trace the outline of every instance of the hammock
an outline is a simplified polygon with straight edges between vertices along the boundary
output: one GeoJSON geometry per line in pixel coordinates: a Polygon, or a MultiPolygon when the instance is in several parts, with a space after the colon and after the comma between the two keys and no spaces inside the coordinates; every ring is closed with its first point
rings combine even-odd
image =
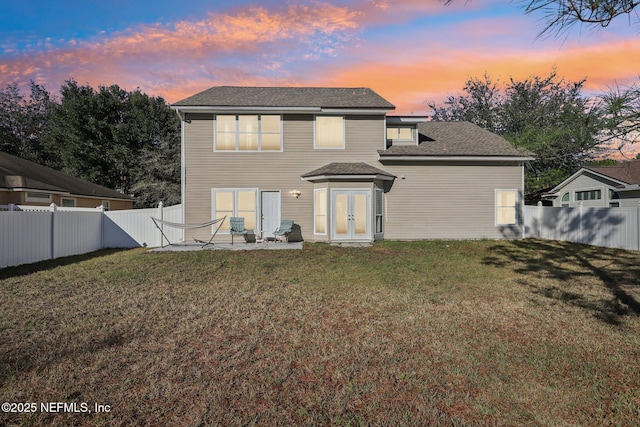
{"type": "MultiPolygon", "coordinates": [[[[204,243],[203,248],[210,244],[220,228],[224,222],[226,216],[208,222],[202,223],[176,223],[167,221],[152,217],[151,218],[155,225],[160,231],[162,235],[169,245],[172,246],[173,244],[168,239],[160,225],[165,225],[172,228],[185,229],[193,229],[202,228],[214,225],[219,223],[215,229],[209,241],[207,242],[196,240],[196,242],[200,243],[204,243]]],[[[162,241],[161,244],[162,247],[162,241]]]]}

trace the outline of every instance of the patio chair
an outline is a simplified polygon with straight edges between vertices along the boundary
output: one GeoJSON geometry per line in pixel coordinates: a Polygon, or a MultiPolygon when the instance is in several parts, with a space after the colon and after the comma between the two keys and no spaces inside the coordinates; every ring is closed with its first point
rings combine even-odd
{"type": "Polygon", "coordinates": [[[242,217],[231,217],[230,220],[230,232],[232,239],[232,246],[233,244],[233,239],[234,235],[245,235],[249,232],[245,229],[244,222],[244,218],[242,217]]]}
{"type": "Polygon", "coordinates": [[[293,224],[293,220],[281,220],[281,224],[280,225],[273,233],[273,234],[276,239],[280,236],[285,238],[287,243],[288,243],[288,237],[292,230],[293,224]]]}

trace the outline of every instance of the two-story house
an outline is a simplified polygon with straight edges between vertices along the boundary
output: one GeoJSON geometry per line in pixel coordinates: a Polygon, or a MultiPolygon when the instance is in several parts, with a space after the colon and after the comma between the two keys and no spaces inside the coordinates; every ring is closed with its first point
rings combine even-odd
{"type": "MultiPolygon", "coordinates": [[[[297,237],[308,241],[365,242],[382,239],[423,239],[518,238],[522,236],[523,164],[532,157],[517,150],[502,138],[467,122],[429,122],[423,117],[403,117],[387,115],[396,107],[369,88],[247,87],[222,87],[211,88],[172,105],[182,120],[182,194],[185,223],[202,223],[225,216],[244,216],[246,228],[269,236],[284,218],[294,220],[297,237]]],[[[187,231],[185,240],[209,238],[210,230],[187,231]]],[[[217,235],[229,235],[228,221],[217,235]]]]}

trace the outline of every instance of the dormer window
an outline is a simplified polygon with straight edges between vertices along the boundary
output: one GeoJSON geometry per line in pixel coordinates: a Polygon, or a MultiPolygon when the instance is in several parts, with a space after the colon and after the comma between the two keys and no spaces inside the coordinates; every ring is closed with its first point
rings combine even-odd
{"type": "Polygon", "coordinates": [[[387,147],[394,145],[416,145],[416,141],[415,137],[416,129],[411,126],[387,126],[387,147]]]}
{"type": "Polygon", "coordinates": [[[418,145],[418,124],[428,121],[426,117],[416,116],[386,116],[386,148],[389,148],[394,145],[402,145],[407,146],[414,145],[418,145]]]}

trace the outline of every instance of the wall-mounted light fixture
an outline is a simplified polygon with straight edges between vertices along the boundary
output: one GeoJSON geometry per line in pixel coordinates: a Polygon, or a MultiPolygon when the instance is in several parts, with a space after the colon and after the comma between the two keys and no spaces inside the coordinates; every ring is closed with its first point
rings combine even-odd
{"type": "Polygon", "coordinates": [[[290,193],[292,196],[296,198],[296,199],[300,197],[301,193],[301,191],[297,190],[291,190],[290,193]]]}

